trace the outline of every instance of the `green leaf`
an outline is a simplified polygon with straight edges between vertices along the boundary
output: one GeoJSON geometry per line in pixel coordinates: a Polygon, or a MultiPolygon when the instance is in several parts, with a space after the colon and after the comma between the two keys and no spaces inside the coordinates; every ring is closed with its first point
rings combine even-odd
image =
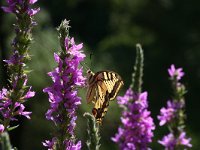
{"type": "Polygon", "coordinates": [[[8,128],[8,131],[10,131],[15,129],[20,126],[18,125],[11,127],[8,128]]]}

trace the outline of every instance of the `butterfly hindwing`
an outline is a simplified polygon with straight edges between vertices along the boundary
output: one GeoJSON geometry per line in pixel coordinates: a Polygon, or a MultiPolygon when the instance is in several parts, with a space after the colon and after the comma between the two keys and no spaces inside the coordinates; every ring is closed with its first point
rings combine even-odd
{"type": "Polygon", "coordinates": [[[92,112],[94,116],[95,117],[97,122],[101,124],[102,120],[107,112],[109,104],[109,100],[108,93],[106,93],[106,96],[102,96],[104,97],[98,99],[95,104],[93,110],[92,108],[92,112]]]}

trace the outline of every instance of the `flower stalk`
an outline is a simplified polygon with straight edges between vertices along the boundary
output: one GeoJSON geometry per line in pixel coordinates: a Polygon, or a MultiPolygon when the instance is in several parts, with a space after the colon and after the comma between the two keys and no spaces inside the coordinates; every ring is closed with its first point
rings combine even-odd
{"type": "Polygon", "coordinates": [[[11,150],[12,148],[10,141],[9,134],[7,132],[3,132],[0,137],[0,144],[1,142],[0,149],[3,150],[11,150]]]}
{"type": "Polygon", "coordinates": [[[54,150],[69,150],[74,149],[79,150],[81,147],[81,141],[76,142],[74,131],[76,124],[75,122],[77,118],[76,111],[78,107],[81,103],[81,98],[77,96],[78,91],[78,87],[83,87],[85,84],[85,79],[82,74],[82,68],[79,67],[80,62],[84,60],[85,54],[83,54],[81,50],[83,46],[82,44],[76,45],[73,38],[69,38],[69,21],[64,20],[57,29],[58,30],[61,48],[60,52],[54,54],[54,58],[58,66],[52,71],[47,74],[52,78],[53,82],[51,86],[44,89],[43,91],[48,93],[49,97],[50,107],[47,112],[46,115],[47,120],[53,121],[56,127],[56,130],[54,136],[51,140],[47,140],[42,144],[49,149],[54,150]]]}
{"type": "Polygon", "coordinates": [[[141,93],[142,89],[142,83],[143,71],[144,59],[143,52],[142,48],[140,44],[136,44],[136,59],[134,67],[134,70],[132,74],[132,82],[130,86],[131,89],[132,87],[133,91],[134,91],[138,93],[141,93]]]}
{"type": "Polygon", "coordinates": [[[100,138],[99,128],[99,124],[96,123],[96,120],[94,116],[89,113],[85,113],[84,116],[85,117],[86,117],[88,121],[87,125],[88,139],[86,143],[87,146],[89,150],[99,150],[100,148],[100,140],[101,136],[100,138]]]}
{"type": "Polygon", "coordinates": [[[186,93],[186,89],[184,85],[180,81],[184,75],[184,73],[181,68],[176,69],[174,65],[170,65],[172,66],[168,69],[168,71],[172,85],[173,93],[172,100],[168,100],[167,103],[167,107],[165,108],[166,107],[161,108],[160,113],[161,114],[157,116],[160,122],[159,124],[160,126],[167,125],[169,129],[170,133],[167,135],[163,137],[163,139],[158,141],[160,144],[164,146],[166,150],[179,150],[191,147],[193,146],[190,144],[191,138],[187,138],[184,130],[185,126],[185,120],[186,116],[185,111],[185,101],[184,96],[186,93]]]}

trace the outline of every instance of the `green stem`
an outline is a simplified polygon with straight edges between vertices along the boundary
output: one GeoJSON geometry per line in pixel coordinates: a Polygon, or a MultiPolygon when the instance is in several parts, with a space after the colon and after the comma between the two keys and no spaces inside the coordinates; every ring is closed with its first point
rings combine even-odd
{"type": "Polygon", "coordinates": [[[144,63],[143,65],[144,59],[143,54],[143,50],[140,44],[136,44],[136,59],[134,67],[134,71],[132,75],[132,85],[131,83],[130,88],[132,88],[134,92],[139,93],[141,93],[142,89],[142,81],[143,73],[143,69],[144,63]]]}
{"type": "Polygon", "coordinates": [[[1,144],[0,149],[3,150],[11,150],[12,148],[10,141],[9,134],[6,132],[4,132],[0,134],[0,142],[1,144]]]}
{"type": "Polygon", "coordinates": [[[96,120],[95,120],[94,116],[89,113],[85,113],[84,116],[85,117],[86,117],[88,121],[87,125],[88,139],[86,143],[87,146],[89,150],[99,150],[100,146],[100,139],[99,126],[100,125],[96,124],[96,120]]]}

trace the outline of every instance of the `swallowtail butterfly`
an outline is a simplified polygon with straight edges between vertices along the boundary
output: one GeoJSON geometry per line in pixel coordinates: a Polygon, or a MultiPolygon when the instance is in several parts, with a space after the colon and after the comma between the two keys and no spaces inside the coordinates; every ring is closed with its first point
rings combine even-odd
{"type": "Polygon", "coordinates": [[[94,107],[92,110],[92,112],[97,121],[97,122],[101,124],[102,120],[104,117],[108,109],[109,103],[110,100],[114,100],[123,84],[124,84],[122,78],[116,73],[112,71],[100,71],[96,73],[94,73],[90,70],[87,71],[88,86],[87,95],[86,94],[87,103],[91,103],[90,102],[94,103],[94,107]]]}

